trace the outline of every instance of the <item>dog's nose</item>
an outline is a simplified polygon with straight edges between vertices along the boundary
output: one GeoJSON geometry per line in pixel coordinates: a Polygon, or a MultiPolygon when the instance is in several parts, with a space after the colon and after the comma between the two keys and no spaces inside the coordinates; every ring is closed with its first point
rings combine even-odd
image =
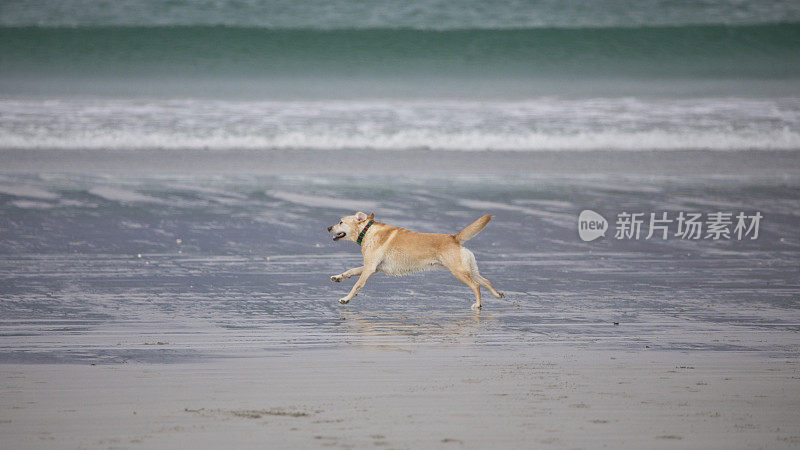
{"type": "Polygon", "coordinates": [[[332,226],[328,226],[327,229],[329,233],[332,229],[334,227],[332,226]]]}

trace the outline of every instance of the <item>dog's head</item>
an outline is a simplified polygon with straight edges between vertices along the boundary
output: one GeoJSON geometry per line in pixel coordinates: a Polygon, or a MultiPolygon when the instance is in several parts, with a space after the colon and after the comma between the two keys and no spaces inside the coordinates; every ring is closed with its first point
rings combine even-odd
{"type": "Polygon", "coordinates": [[[344,217],[336,224],[327,228],[329,233],[333,234],[333,240],[336,241],[343,239],[355,242],[359,233],[364,227],[368,221],[374,219],[374,213],[368,216],[362,212],[358,212],[352,215],[344,217]]]}

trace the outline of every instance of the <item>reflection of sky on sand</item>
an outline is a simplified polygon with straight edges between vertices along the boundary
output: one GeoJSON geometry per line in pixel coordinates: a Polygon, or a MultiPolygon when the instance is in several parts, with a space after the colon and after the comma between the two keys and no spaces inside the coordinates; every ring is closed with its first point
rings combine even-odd
{"type": "Polygon", "coordinates": [[[340,312],[342,320],[340,325],[342,333],[347,336],[346,343],[369,346],[376,346],[411,344],[431,344],[464,343],[471,341],[478,335],[485,333],[494,321],[490,313],[468,311],[444,315],[440,312],[433,316],[428,315],[419,317],[410,312],[404,314],[392,313],[366,313],[353,310],[340,312]]]}
{"type": "Polygon", "coordinates": [[[572,255],[553,256],[549,265],[525,265],[487,259],[483,265],[486,275],[492,274],[509,298],[501,300],[487,298],[482,312],[470,311],[470,292],[444,272],[434,272],[402,278],[376,276],[366,291],[346,306],[337,305],[335,294],[349,286],[330,283],[318,275],[336,264],[329,258],[285,255],[268,263],[259,258],[146,255],[139,257],[0,257],[0,277],[16,280],[13,287],[6,287],[0,323],[0,361],[124,362],[145,361],[175,362],[207,357],[274,355],[286,350],[358,346],[382,349],[412,350],[416,347],[440,346],[465,349],[477,346],[517,349],[565,345],[586,348],[641,350],[645,349],[795,352],[800,324],[790,280],[781,281],[778,259],[758,270],[745,270],[751,262],[722,255],[726,262],[714,272],[719,278],[697,283],[707,275],[691,266],[660,278],[653,266],[666,262],[641,255],[604,255],[607,264],[617,267],[591,271],[572,255]],[[628,267],[640,267],[638,279],[626,277],[628,267]],[[29,269],[24,277],[15,274],[21,265],[29,269]],[[628,283],[624,292],[612,285],[628,283]]]}
{"type": "Polygon", "coordinates": [[[797,212],[788,207],[800,199],[796,181],[725,179],[710,195],[705,184],[677,179],[550,178],[456,177],[449,179],[399,179],[321,177],[283,177],[228,176],[114,180],[110,177],[0,175],[0,361],[74,362],[181,361],[194,358],[274,355],[286,350],[356,346],[408,350],[418,346],[530,348],[557,345],[624,350],[648,349],[797,352],[800,327],[797,212]],[[456,232],[484,211],[497,214],[487,229],[466,245],[475,253],[482,273],[508,297],[499,301],[484,292],[484,308],[479,314],[469,309],[473,301],[471,291],[444,270],[399,277],[377,274],[348,306],[336,302],[356,280],[332,283],[328,277],[361,264],[361,255],[354,243],[333,244],[325,230],[350,203],[326,205],[328,198],[374,206],[380,220],[421,231],[456,232]],[[766,216],[758,241],[688,242],[679,240],[622,242],[607,238],[589,243],[579,241],[574,221],[581,208],[591,206],[609,218],[618,210],[659,211],[673,207],[757,210],[766,216]]]}

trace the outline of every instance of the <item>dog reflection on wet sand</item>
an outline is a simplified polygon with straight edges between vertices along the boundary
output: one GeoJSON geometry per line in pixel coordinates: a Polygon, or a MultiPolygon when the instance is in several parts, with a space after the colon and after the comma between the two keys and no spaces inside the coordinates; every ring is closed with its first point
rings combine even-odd
{"type": "Polygon", "coordinates": [[[340,304],[345,304],[355,297],[371,276],[377,272],[381,272],[394,276],[398,276],[445,267],[459,280],[472,289],[476,299],[472,309],[481,309],[481,287],[488,289],[495,298],[503,298],[505,294],[494,289],[490,281],[480,275],[474,254],[462,245],[481,231],[491,219],[491,215],[483,216],[456,234],[420,233],[374,221],[374,214],[367,215],[361,211],[352,215],[344,217],[335,225],[328,227],[328,232],[332,234],[334,241],[346,240],[358,243],[361,247],[363,258],[363,265],[330,277],[333,282],[340,282],[353,276],[359,276],[358,280],[347,295],[339,299],[340,304]]]}

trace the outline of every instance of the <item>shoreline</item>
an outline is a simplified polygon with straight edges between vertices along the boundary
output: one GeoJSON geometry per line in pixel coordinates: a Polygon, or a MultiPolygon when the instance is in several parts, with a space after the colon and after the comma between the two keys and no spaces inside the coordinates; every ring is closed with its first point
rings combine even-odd
{"type": "Polygon", "coordinates": [[[689,176],[700,177],[736,175],[760,177],[800,176],[800,150],[760,150],[738,151],[703,150],[645,150],[539,151],[533,152],[511,151],[450,151],[414,150],[392,151],[360,150],[243,150],[215,151],[191,149],[180,150],[150,149],[122,151],[43,149],[2,149],[0,153],[0,173],[104,173],[115,174],[135,172],[139,174],[225,174],[248,173],[279,174],[349,173],[366,172],[385,175],[402,174],[427,174],[431,175],[461,173],[468,174],[599,174],[689,176]]]}

